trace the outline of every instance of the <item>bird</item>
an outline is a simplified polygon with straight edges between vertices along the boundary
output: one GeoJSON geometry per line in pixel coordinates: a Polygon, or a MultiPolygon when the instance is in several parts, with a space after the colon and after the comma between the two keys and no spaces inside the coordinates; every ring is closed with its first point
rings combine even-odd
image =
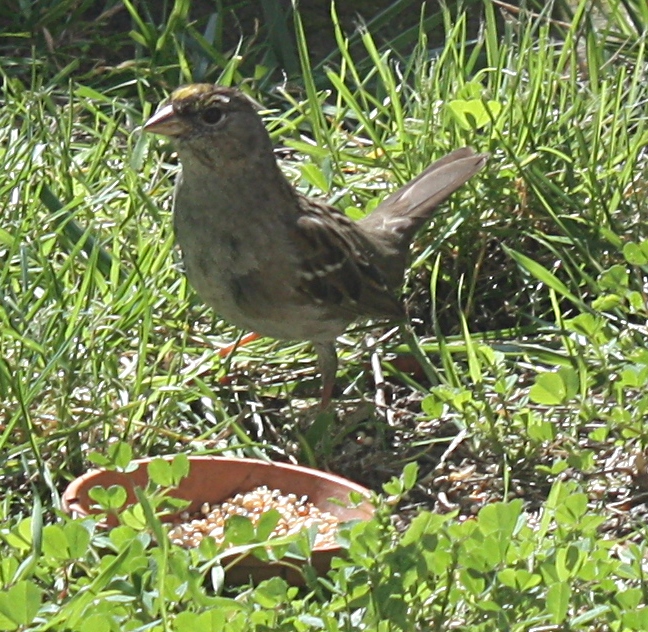
{"type": "Polygon", "coordinates": [[[331,403],[338,363],[335,341],[354,321],[370,319],[403,320],[407,317],[399,296],[413,238],[430,218],[434,209],[485,166],[488,155],[464,146],[430,164],[423,172],[381,202],[374,211],[356,222],[328,203],[302,195],[287,179],[276,160],[272,142],[259,111],[261,106],[238,88],[206,83],[196,83],[178,87],[145,123],[142,130],[170,138],[182,167],[175,184],[173,207],[174,232],[183,257],[187,278],[202,300],[228,322],[265,337],[311,342],[316,352],[322,381],[320,408],[327,409],[331,403]]]}

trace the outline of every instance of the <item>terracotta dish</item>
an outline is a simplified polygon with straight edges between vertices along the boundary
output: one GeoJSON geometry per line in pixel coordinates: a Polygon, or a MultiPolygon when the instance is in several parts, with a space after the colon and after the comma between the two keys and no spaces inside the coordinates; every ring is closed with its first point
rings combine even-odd
{"type": "MultiPolygon", "coordinates": [[[[295,465],[267,462],[253,459],[201,456],[189,457],[190,465],[189,475],[181,482],[174,495],[190,502],[186,510],[192,513],[200,510],[203,503],[215,504],[263,485],[271,489],[278,489],[285,494],[293,493],[300,497],[304,496],[322,511],[329,512],[343,522],[351,520],[369,520],[375,509],[368,500],[370,493],[367,489],[336,475],[295,465]],[[349,492],[357,492],[368,499],[357,505],[350,503],[349,492]]],[[[64,511],[80,517],[99,512],[87,493],[95,486],[107,488],[113,485],[124,486],[128,496],[127,504],[136,503],[135,487],[145,487],[148,481],[147,465],[152,459],[135,460],[138,468],[128,473],[106,470],[93,470],[74,480],[65,491],[62,498],[64,511]]],[[[249,555],[226,572],[227,583],[238,583],[246,581],[251,577],[256,581],[277,575],[282,576],[292,583],[302,583],[301,574],[281,564],[269,564],[249,555]]],[[[329,570],[332,557],[343,555],[343,549],[336,544],[314,548],[311,562],[320,574],[329,570]]],[[[112,527],[118,524],[117,516],[107,516],[105,527],[112,527]]],[[[292,558],[290,563],[301,564],[292,558]]],[[[168,516],[165,520],[172,520],[174,516],[168,516]]]]}

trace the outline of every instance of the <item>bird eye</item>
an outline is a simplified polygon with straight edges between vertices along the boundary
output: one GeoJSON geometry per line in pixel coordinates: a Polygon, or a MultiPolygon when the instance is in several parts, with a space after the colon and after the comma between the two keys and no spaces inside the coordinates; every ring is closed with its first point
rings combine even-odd
{"type": "Polygon", "coordinates": [[[210,125],[216,124],[223,118],[224,114],[220,108],[214,107],[210,107],[201,112],[201,117],[204,122],[210,125]]]}

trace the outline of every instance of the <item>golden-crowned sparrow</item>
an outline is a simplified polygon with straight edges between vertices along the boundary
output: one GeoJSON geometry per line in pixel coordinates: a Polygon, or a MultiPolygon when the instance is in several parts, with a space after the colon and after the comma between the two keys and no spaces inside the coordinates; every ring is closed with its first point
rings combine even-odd
{"type": "Polygon", "coordinates": [[[176,185],[174,205],[174,229],[184,257],[187,276],[201,298],[225,319],[238,326],[273,338],[311,341],[317,353],[322,375],[322,407],[330,402],[337,366],[334,341],[354,319],[373,318],[404,319],[404,310],[396,295],[402,283],[411,240],[431,214],[432,210],[484,166],[487,155],[477,155],[469,148],[458,149],[437,161],[401,189],[387,197],[371,214],[356,223],[330,205],[301,195],[283,175],[273,153],[272,142],[257,111],[258,105],[238,90],[204,83],[179,87],[146,123],[144,130],[172,137],[183,169],[176,185]]]}

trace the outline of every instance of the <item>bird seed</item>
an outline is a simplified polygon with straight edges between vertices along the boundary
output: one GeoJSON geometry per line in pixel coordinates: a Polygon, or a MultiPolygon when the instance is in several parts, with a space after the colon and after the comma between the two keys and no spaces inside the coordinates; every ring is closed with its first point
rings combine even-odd
{"type": "Polygon", "coordinates": [[[279,489],[270,489],[266,486],[260,486],[250,491],[238,494],[220,503],[215,504],[203,503],[199,511],[193,513],[183,512],[173,524],[168,535],[174,544],[189,547],[197,547],[205,536],[212,536],[218,545],[224,541],[225,526],[229,518],[236,515],[249,518],[254,526],[258,524],[260,517],[271,509],[277,510],[281,516],[270,537],[277,537],[291,535],[316,524],[317,528],[314,543],[315,548],[334,545],[340,519],[329,512],[322,511],[309,501],[306,495],[299,497],[294,493],[284,494],[279,489]]]}

